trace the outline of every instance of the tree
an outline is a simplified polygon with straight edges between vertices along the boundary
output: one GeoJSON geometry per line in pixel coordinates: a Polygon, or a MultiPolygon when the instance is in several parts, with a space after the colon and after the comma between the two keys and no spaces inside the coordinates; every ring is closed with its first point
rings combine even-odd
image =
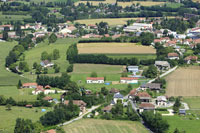
{"type": "Polygon", "coordinates": [[[8,39],[8,33],[9,32],[5,31],[3,33],[3,38],[2,39],[7,41],[8,39]]]}
{"type": "Polygon", "coordinates": [[[67,72],[73,72],[73,64],[70,64],[67,69],[67,72]]]}
{"type": "Polygon", "coordinates": [[[55,73],[59,73],[60,71],[60,67],[56,67],[55,69],[55,73]]]}
{"type": "Polygon", "coordinates": [[[36,69],[38,65],[37,62],[34,62],[33,65],[33,69],[36,69]]]}
{"type": "Polygon", "coordinates": [[[59,51],[58,49],[54,49],[53,52],[53,59],[56,60],[59,58],[60,58],[59,51]]]}
{"type": "Polygon", "coordinates": [[[0,105],[4,105],[6,101],[5,97],[2,95],[0,95],[0,105]]]}
{"type": "Polygon", "coordinates": [[[173,106],[173,108],[174,112],[178,112],[178,111],[181,106],[180,98],[176,98],[175,102],[173,106]]]}
{"type": "Polygon", "coordinates": [[[140,36],[142,45],[147,45],[148,46],[152,44],[150,43],[152,43],[154,39],[154,35],[152,33],[148,32],[142,32],[142,34],[140,36]]]}
{"type": "Polygon", "coordinates": [[[101,89],[101,93],[104,95],[108,95],[109,91],[105,88],[107,87],[102,87],[101,89]]]}
{"type": "Polygon", "coordinates": [[[150,67],[145,71],[143,73],[144,76],[148,78],[153,78],[157,77],[158,72],[156,67],[154,65],[150,65],[152,66],[148,66],[150,67]]]}
{"type": "Polygon", "coordinates": [[[41,60],[47,60],[49,56],[47,52],[45,51],[41,53],[41,60]]]}
{"type": "Polygon", "coordinates": [[[17,88],[20,89],[22,87],[22,83],[20,79],[18,82],[17,88]]]}
{"type": "Polygon", "coordinates": [[[48,72],[48,68],[45,67],[43,73],[43,74],[47,74],[48,72]]]}
{"type": "Polygon", "coordinates": [[[128,76],[127,72],[122,72],[121,77],[128,77],[128,76]]]}
{"type": "Polygon", "coordinates": [[[34,125],[31,120],[27,119],[26,120],[19,118],[16,119],[16,124],[14,129],[14,133],[30,133],[34,132],[35,127],[34,126],[34,125]]]}
{"type": "Polygon", "coordinates": [[[10,111],[11,109],[11,104],[7,104],[6,106],[6,110],[10,111]]]}
{"type": "Polygon", "coordinates": [[[51,43],[55,43],[57,39],[57,36],[53,33],[49,36],[48,41],[49,39],[49,45],[51,43]]]}
{"type": "Polygon", "coordinates": [[[91,77],[97,77],[97,73],[96,72],[92,72],[90,76],[91,77]]]}

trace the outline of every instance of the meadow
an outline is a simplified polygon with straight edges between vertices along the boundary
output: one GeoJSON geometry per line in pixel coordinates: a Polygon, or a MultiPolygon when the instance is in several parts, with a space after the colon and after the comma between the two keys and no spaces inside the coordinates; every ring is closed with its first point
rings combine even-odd
{"type": "Polygon", "coordinates": [[[63,127],[65,131],[65,132],[70,133],[90,133],[88,132],[97,133],[132,133],[148,133],[148,132],[141,123],[137,122],[129,121],[110,120],[106,120],[88,119],[84,119],[77,121],[71,124],[67,125],[63,127]]]}
{"type": "Polygon", "coordinates": [[[0,106],[0,121],[1,119],[0,126],[0,132],[5,133],[12,133],[14,130],[15,125],[17,117],[18,118],[30,119],[34,122],[38,121],[40,117],[46,113],[47,112],[52,110],[52,108],[48,108],[44,107],[40,108],[36,107],[32,108],[33,109],[22,107],[14,107],[16,106],[11,107],[11,110],[9,111],[6,110],[5,106],[0,106]],[[42,110],[43,108],[47,110],[46,112],[41,112],[41,108],[42,110]]]}
{"type": "Polygon", "coordinates": [[[200,80],[199,76],[200,74],[200,67],[198,66],[190,66],[192,67],[182,68],[184,67],[179,68],[172,73],[170,74],[166,77],[167,85],[166,94],[169,96],[200,96],[200,91],[199,87],[200,85],[200,80]]]}
{"type": "Polygon", "coordinates": [[[3,15],[1,11],[0,14],[0,18],[1,22],[5,22],[14,21],[19,21],[23,20],[27,18],[31,18],[31,16],[29,15],[3,15]]]}
{"type": "Polygon", "coordinates": [[[156,52],[156,51],[153,47],[147,46],[137,45],[134,43],[86,43],[78,43],[77,45],[79,54],[155,54],[156,52]]]}
{"type": "Polygon", "coordinates": [[[189,105],[190,109],[199,109],[200,111],[200,97],[184,97],[183,100],[185,102],[189,105]]]}

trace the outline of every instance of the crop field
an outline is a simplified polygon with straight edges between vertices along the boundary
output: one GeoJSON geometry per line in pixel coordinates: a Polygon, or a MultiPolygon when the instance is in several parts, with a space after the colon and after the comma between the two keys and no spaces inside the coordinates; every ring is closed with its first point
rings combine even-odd
{"type": "Polygon", "coordinates": [[[166,92],[168,96],[200,96],[200,88],[199,90],[200,82],[200,77],[199,79],[200,71],[200,67],[196,66],[191,66],[193,67],[184,68],[180,68],[176,70],[172,73],[166,77],[167,83],[167,88],[166,92]]]}
{"type": "MultiPolygon", "coordinates": [[[[161,5],[165,3],[166,2],[160,2],[146,1],[134,1],[130,2],[118,2],[118,6],[119,5],[123,7],[130,6],[133,4],[137,4],[138,3],[142,6],[148,6],[161,5]]],[[[114,0],[108,0],[104,1],[95,1],[89,2],[96,6],[97,5],[99,5],[99,3],[110,4],[116,3],[116,1],[114,0]]],[[[77,5],[80,3],[84,3],[85,4],[88,2],[86,1],[79,1],[74,4],[77,5]]]]}
{"type": "Polygon", "coordinates": [[[118,54],[155,54],[156,52],[156,51],[153,47],[147,46],[137,45],[134,43],[80,43],[77,45],[79,54],[115,54],[113,53],[118,54]]]}
{"type": "Polygon", "coordinates": [[[37,108],[35,107],[31,109],[30,108],[20,107],[14,107],[16,106],[11,107],[11,110],[9,111],[6,110],[5,106],[0,106],[0,121],[1,119],[0,126],[0,132],[3,133],[12,133],[14,130],[15,125],[17,117],[18,118],[30,119],[34,122],[38,121],[40,117],[46,113],[47,111],[51,111],[53,109],[44,107],[40,108],[37,108]],[[46,112],[41,112],[41,108],[42,110],[43,108],[47,110],[46,112]]]}
{"type": "Polygon", "coordinates": [[[88,119],[83,119],[81,120],[80,120],[71,124],[67,125],[63,127],[65,131],[65,132],[70,133],[91,133],[89,132],[96,133],[148,133],[148,131],[144,128],[142,124],[138,122],[127,121],[123,121],[115,120],[117,121],[111,120],[106,120],[88,119]]]}

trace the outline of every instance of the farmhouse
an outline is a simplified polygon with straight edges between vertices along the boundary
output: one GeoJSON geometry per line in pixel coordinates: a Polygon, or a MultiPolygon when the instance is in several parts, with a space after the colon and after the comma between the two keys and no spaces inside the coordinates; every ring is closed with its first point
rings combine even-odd
{"type": "Polygon", "coordinates": [[[53,63],[48,60],[45,60],[43,61],[39,64],[43,67],[51,67],[55,64],[53,63]]]}
{"type": "Polygon", "coordinates": [[[134,32],[142,30],[151,30],[153,28],[152,24],[140,23],[133,23],[133,25],[132,26],[128,26],[123,29],[123,31],[128,32],[134,32]]]}
{"type": "Polygon", "coordinates": [[[37,83],[24,83],[22,86],[22,88],[37,88],[37,83]]]}
{"type": "Polygon", "coordinates": [[[51,103],[52,101],[53,103],[53,98],[49,96],[47,96],[42,99],[51,103]]]}
{"type": "Polygon", "coordinates": [[[140,102],[150,102],[151,98],[151,96],[146,92],[140,92],[135,96],[138,96],[140,100],[140,102]]]}
{"type": "Polygon", "coordinates": [[[98,83],[99,84],[104,83],[104,77],[87,77],[86,81],[87,79],[87,83],[98,83]]]}
{"type": "Polygon", "coordinates": [[[168,59],[172,60],[179,59],[179,55],[176,53],[168,53],[168,59]]]}
{"type": "Polygon", "coordinates": [[[116,104],[118,100],[121,100],[123,104],[123,100],[124,96],[122,94],[121,95],[119,91],[118,93],[114,94],[113,98],[113,102],[112,100],[111,105],[112,105],[116,104]]]}
{"type": "Polygon", "coordinates": [[[159,106],[166,106],[167,102],[167,98],[164,96],[158,96],[156,99],[156,104],[159,106]]]}
{"type": "Polygon", "coordinates": [[[120,77],[120,83],[123,84],[137,84],[138,82],[138,78],[134,77],[120,77]]]}
{"type": "Polygon", "coordinates": [[[109,105],[105,107],[101,110],[106,113],[112,112],[111,111],[111,110],[113,106],[111,105],[109,105]]]}
{"type": "Polygon", "coordinates": [[[196,62],[198,58],[197,56],[188,56],[184,58],[184,61],[188,64],[192,63],[191,62],[191,61],[196,62]]]}
{"type": "MultiPolygon", "coordinates": [[[[86,110],[86,105],[87,105],[84,101],[80,100],[74,100],[72,101],[74,105],[77,105],[80,109],[81,112],[85,112],[86,110]]],[[[65,100],[64,103],[66,105],[70,104],[69,103],[69,100],[65,100]]]]}
{"type": "Polygon", "coordinates": [[[170,64],[166,61],[155,61],[155,66],[156,66],[158,70],[162,71],[170,69],[170,64]]]}
{"type": "Polygon", "coordinates": [[[161,84],[159,83],[148,83],[141,85],[140,88],[142,90],[150,89],[151,90],[158,90],[158,91],[162,89],[161,86],[161,84]]]}
{"type": "Polygon", "coordinates": [[[131,72],[135,74],[138,72],[139,72],[139,67],[137,66],[128,66],[127,68],[128,72],[131,72]]]}
{"type": "Polygon", "coordinates": [[[142,113],[144,111],[154,111],[155,109],[155,105],[154,105],[150,103],[141,103],[139,106],[139,112],[142,113]]]}

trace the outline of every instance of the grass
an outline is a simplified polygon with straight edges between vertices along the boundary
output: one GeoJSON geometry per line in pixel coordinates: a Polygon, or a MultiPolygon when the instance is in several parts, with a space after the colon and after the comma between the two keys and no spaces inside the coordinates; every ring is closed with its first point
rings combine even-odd
{"type": "Polygon", "coordinates": [[[114,59],[118,58],[116,59],[123,58],[129,58],[127,59],[131,58],[146,59],[155,59],[156,57],[156,55],[154,54],[106,54],[107,56],[113,58],[114,59]]]}
{"type": "Polygon", "coordinates": [[[5,106],[0,106],[0,118],[1,122],[0,127],[0,132],[2,131],[6,133],[12,133],[14,130],[16,119],[19,118],[30,119],[34,122],[38,121],[40,117],[46,113],[47,111],[51,111],[53,109],[44,107],[44,109],[48,109],[47,110],[46,112],[41,112],[41,109],[43,109],[43,107],[41,108],[35,108],[37,107],[30,109],[31,108],[20,107],[16,107],[14,106],[10,108],[13,110],[7,111],[5,108],[5,106]],[[37,110],[38,112],[35,111],[37,110]]]}
{"type": "Polygon", "coordinates": [[[17,85],[17,84],[20,78],[22,81],[23,82],[31,82],[30,80],[19,76],[18,74],[15,74],[6,70],[5,65],[5,60],[6,56],[8,56],[10,50],[18,43],[16,42],[0,42],[0,63],[1,61],[0,66],[0,86],[6,86],[15,85],[13,86],[17,85]]]}
{"type": "Polygon", "coordinates": [[[200,73],[200,67],[198,66],[193,66],[184,68],[183,67],[179,68],[172,73],[167,76],[166,78],[167,82],[167,86],[166,93],[168,96],[200,96],[200,88],[199,90],[200,81],[199,77],[200,73]]]}
{"type": "Polygon", "coordinates": [[[183,100],[185,102],[189,105],[190,109],[200,109],[200,97],[184,97],[183,100]]]}
{"type": "Polygon", "coordinates": [[[63,127],[65,131],[65,132],[70,133],[91,133],[89,132],[96,133],[133,133],[131,132],[138,133],[147,133],[148,131],[144,128],[142,124],[138,122],[127,121],[123,121],[115,120],[117,121],[111,120],[106,120],[88,119],[84,119],[80,120],[71,124],[67,125],[63,127]]]}
{"type": "Polygon", "coordinates": [[[3,22],[15,21],[19,21],[23,20],[27,18],[31,18],[31,16],[29,15],[3,15],[1,11],[0,13],[0,21],[3,22]]]}
{"type": "Polygon", "coordinates": [[[137,45],[134,43],[86,43],[80,43],[77,45],[79,54],[155,54],[156,52],[156,51],[153,47],[147,46],[137,45]]]}
{"type": "Polygon", "coordinates": [[[184,5],[181,3],[177,3],[167,2],[166,5],[166,7],[174,8],[178,8],[184,5]]]}
{"type": "Polygon", "coordinates": [[[188,133],[200,132],[199,123],[200,125],[200,120],[192,119],[194,120],[189,119],[189,116],[180,116],[176,115],[174,116],[163,116],[164,119],[168,121],[169,125],[170,125],[168,133],[173,133],[176,128],[180,131],[184,131],[188,133]]]}
{"type": "MultiPolygon", "coordinates": [[[[165,3],[166,2],[160,2],[146,1],[133,1],[131,2],[117,2],[119,6],[125,7],[128,6],[132,6],[130,5],[135,4],[135,6],[138,2],[141,6],[148,6],[161,5],[165,3]]],[[[116,3],[116,1],[114,0],[107,0],[105,1],[93,1],[89,3],[91,3],[95,6],[99,5],[99,3],[110,4],[116,3]]],[[[88,2],[86,1],[79,1],[74,4],[77,5],[80,3],[84,3],[85,4],[88,2]]]]}

